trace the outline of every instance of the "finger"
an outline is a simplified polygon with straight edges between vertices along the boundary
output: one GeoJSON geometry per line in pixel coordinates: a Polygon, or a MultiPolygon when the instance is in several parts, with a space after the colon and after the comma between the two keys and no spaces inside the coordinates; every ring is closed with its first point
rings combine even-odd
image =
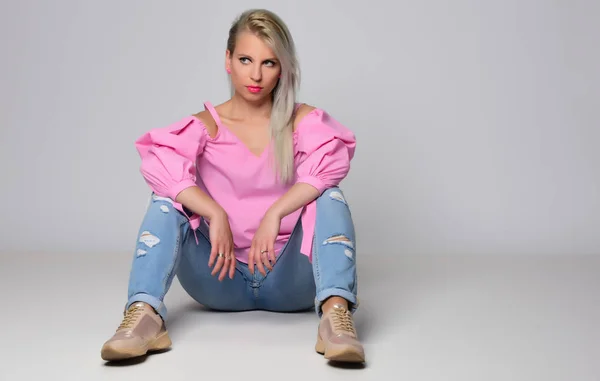
{"type": "Polygon", "coordinates": [[[267,251],[263,257],[264,259],[264,261],[263,261],[265,265],[269,270],[269,271],[273,271],[273,265],[269,259],[269,252],[267,251]]]}
{"type": "Polygon", "coordinates": [[[218,273],[218,271],[222,268],[224,261],[224,257],[220,255],[225,253],[222,247],[220,247],[217,254],[217,259],[216,264],[211,273],[213,276],[218,273]]]}
{"type": "Polygon", "coordinates": [[[230,279],[233,279],[235,274],[236,267],[236,263],[237,263],[234,250],[232,249],[229,254],[231,259],[230,263],[229,276],[230,279]]]}
{"type": "Polygon", "coordinates": [[[219,275],[219,281],[222,281],[225,277],[230,267],[230,265],[231,259],[229,254],[229,250],[228,249],[225,253],[225,257],[223,262],[223,266],[219,275]]]}
{"type": "Polygon", "coordinates": [[[262,250],[261,259],[265,267],[269,269],[269,271],[272,271],[272,266],[269,260],[269,253],[265,246],[265,249],[262,250]]]}
{"type": "Polygon", "coordinates": [[[262,257],[263,255],[259,252],[262,250],[257,250],[259,249],[255,250],[255,262],[258,269],[261,274],[266,275],[266,272],[263,266],[263,262],[262,257]]]}
{"type": "Polygon", "coordinates": [[[271,266],[274,266],[276,259],[274,247],[274,242],[270,241],[269,240],[268,253],[272,262],[271,266]]]}
{"type": "Polygon", "coordinates": [[[227,245],[223,253],[225,254],[223,266],[221,272],[219,276],[219,281],[221,281],[226,277],[229,272],[231,265],[232,259],[231,254],[231,250],[229,245],[227,245]]]}
{"type": "Polygon", "coordinates": [[[270,271],[272,271],[273,263],[272,261],[271,263],[272,254],[272,250],[270,246],[272,246],[269,242],[265,242],[263,252],[264,250],[263,259],[263,263],[268,267],[270,271]]]}
{"type": "Polygon", "coordinates": [[[214,265],[217,253],[217,246],[216,244],[212,244],[211,247],[211,252],[209,258],[208,266],[211,267],[214,265]]]}
{"type": "Polygon", "coordinates": [[[253,261],[254,253],[254,248],[255,246],[253,241],[252,243],[249,251],[248,258],[248,267],[251,274],[254,275],[254,265],[253,261]]]}

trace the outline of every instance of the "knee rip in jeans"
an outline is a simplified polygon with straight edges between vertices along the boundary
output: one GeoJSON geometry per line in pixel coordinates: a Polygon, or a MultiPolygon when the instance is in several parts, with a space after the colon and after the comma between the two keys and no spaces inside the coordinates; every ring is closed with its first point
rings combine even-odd
{"type": "MultiPolygon", "coordinates": [[[[155,246],[160,242],[159,238],[148,231],[143,231],[141,234],[138,242],[141,243],[145,244],[148,248],[151,248],[155,246]]],[[[141,248],[137,250],[137,257],[142,256],[146,254],[148,252],[145,250],[141,248]]]]}
{"type": "Polygon", "coordinates": [[[346,205],[347,205],[346,199],[345,198],[343,194],[340,190],[334,190],[329,193],[329,197],[334,200],[341,202],[346,205]]]}
{"type": "MultiPolygon", "coordinates": [[[[152,200],[155,201],[165,201],[173,205],[173,201],[170,198],[164,197],[159,196],[155,194],[152,195],[152,200]]],[[[160,209],[163,213],[169,213],[169,207],[166,205],[162,205],[161,204],[160,209]]]]}
{"type": "Polygon", "coordinates": [[[334,235],[327,239],[323,242],[323,245],[336,244],[345,246],[346,248],[344,251],[344,253],[348,258],[353,259],[353,257],[354,243],[346,236],[342,234],[338,234],[340,235],[334,235]]]}

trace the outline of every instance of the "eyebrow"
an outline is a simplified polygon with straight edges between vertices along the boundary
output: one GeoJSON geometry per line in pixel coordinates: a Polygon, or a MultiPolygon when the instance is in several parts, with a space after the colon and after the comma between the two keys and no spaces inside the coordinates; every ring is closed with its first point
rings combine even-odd
{"type": "MultiPolygon", "coordinates": [[[[255,59],[250,55],[242,53],[237,53],[237,56],[240,57],[245,57],[253,59],[255,59]]],[[[266,58],[268,59],[264,59],[263,61],[278,61],[277,58],[266,58]]]]}

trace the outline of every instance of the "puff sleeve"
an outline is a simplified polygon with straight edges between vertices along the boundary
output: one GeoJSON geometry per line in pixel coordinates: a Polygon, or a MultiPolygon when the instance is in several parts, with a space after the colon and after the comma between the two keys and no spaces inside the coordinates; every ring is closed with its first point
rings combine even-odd
{"type": "Polygon", "coordinates": [[[301,120],[297,128],[297,149],[300,156],[296,169],[297,175],[296,183],[307,183],[318,189],[320,194],[327,189],[338,185],[346,176],[350,169],[350,163],[355,153],[356,141],[355,134],[322,109],[315,108],[301,120]]]}
{"type": "Polygon", "coordinates": [[[195,165],[197,158],[203,152],[208,136],[205,125],[198,119],[193,117],[187,117],[166,127],[153,129],[145,133],[134,142],[141,159],[140,171],[146,182],[157,195],[175,200],[179,192],[189,187],[196,185],[196,170],[195,165]]]}

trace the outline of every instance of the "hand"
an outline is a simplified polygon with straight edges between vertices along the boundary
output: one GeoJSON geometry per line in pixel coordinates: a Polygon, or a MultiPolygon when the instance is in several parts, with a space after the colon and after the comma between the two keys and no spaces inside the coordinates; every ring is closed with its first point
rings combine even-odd
{"type": "Polygon", "coordinates": [[[211,274],[213,276],[220,271],[219,277],[219,281],[223,280],[227,273],[229,273],[229,278],[233,279],[235,273],[236,261],[234,254],[234,247],[232,234],[227,215],[223,211],[210,218],[210,223],[209,236],[212,247],[208,264],[210,268],[216,263],[211,274]],[[223,256],[216,257],[221,252],[223,256]]]}
{"type": "Polygon", "coordinates": [[[266,275],[265,266],[271,271],[275,262],[274,243],[279,233],[281,218],[273,212],[267,212],[263,218],[254,236],[249,253],[248,264],[251,274],[254,274],[254,264],[256,264],[261,274],[266,275]]]}

